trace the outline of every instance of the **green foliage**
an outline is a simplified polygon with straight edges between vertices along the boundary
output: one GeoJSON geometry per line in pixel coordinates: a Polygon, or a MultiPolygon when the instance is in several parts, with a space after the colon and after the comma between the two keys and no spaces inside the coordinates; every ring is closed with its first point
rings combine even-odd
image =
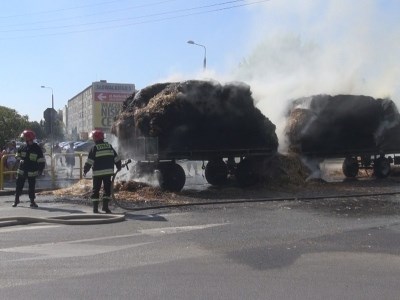
{"type": "MultiPolygon", "coordinates": [[[[64,133],[63,122],[58,119],[60,118],[58,118],[54,120],[52,128],[54,141],[62,141],[64,138],[64,133]]],[[[51,129],[50,122],[48,121],[43,121],[42,124],[43,124],[42,128],[44,137],[49,140],[51,139],[51,132],[50,127],[51,129]]]]}
{"type": "Polygon", "coordinates": [[[0,106],[0,145],[2,148],[7,140],[18,139],[23,130],[29,127],[29,120],[28,116],[22,116],[18,114],[16,110],[12,109],[2,106],[0,106]]]}
{"type": "MultiPolygon", "coordinates": [[[[44,121],[40,121],[40,123],[36,121],[30,122],[28,116],[22,116],[18,114],[16,110],[6,107],[0,105],[0,146],[1,148],[5,146],[6,141],[11,140],[19,140],[21,134],[25,129],[29,129],[34,131],[38,140],[51,140],[50,130],[45,130],[47,125],[48,129],[50,128],[50,124],[44,121]]],[[[64,136],[63,131],[63,123],[58,117],[54,118],[53,129],[53,135],[54,141],[63,140],[64,136]]]]}
{"type": "Polygon", "coordinates": [[[34,131],[38,140],[42,140],[45,139],[46,136],[44,132],[43,127],[39,122],[35,121],[31,122],[29,122],[28,128],[34,131]]]}
{"type": "Polygon", "coordinates": [[[54,137],[55,141],[63,141],[64,139],[64,133],[63,122],[61,120],[57,119],[54,124],[53,131],[54,129],[54,137]]]}

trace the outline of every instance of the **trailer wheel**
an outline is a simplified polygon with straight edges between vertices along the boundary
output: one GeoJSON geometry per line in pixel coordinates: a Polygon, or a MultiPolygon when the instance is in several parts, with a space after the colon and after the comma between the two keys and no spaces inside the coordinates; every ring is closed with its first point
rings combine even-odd
{"type": "Polygon", "coordinates": [[[158,180],[160,187],[164,190],[173,192],[177,192],[181,191],[185,184],[186,178],[185,173],[182,167],[178,164],[171,162],[166,163],[160,163],[157,168],[159,172],[158,176],[158,180]]]}
{"type": "Polygon", "coordinates": [[[378,178],[386,178],[388,175],[389,177],[390,171],[391,169],[389,160],[385,157],[378,157],[380,158],[375,159],[373,169],[374,167],[374,175],[378,178]]]}
{"type": "Polygon", "coordinates": [[[247,187],[256,184],[260,179],[260,175],[258,171],[258,168],[259,164],[258,164],[253,160],[247,158],[243,160],[237,165],[237,167],[235,173],[236,179],[239,185],[243,187],[247,187]]]}
{"type": "Polygon", "coordinates": [[[205,170],[205,177],[208,183],[212,185],[222,185],[226,183],[228,174],[228,170],[227,166],[223,160],[221,159],[215,159],[217,160],[212,160],[207,163],[205,170]]]}
{"type": "Polygon", "coordinates": [[[343,163],[342,168],[343,174],[347,177],[352,178],[356,177],[359,171],[359,167],[358,162],[356,157],[346,157],[343,163]]]}

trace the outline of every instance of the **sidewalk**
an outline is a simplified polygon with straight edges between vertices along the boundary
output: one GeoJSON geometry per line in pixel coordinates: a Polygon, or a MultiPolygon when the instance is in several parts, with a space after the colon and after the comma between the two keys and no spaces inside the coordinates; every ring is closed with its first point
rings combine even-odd
{"type": "MultiPolygon", "coordinates": [[[[92,207],[89,203],[85,203],[81,201],[61,201],[53,197],[55,196],[40,196],[37,202],[40,207],[31,209],[29,199],[25,195],[17,207],[12,207],[13,200],[13,196],[3,196],[0,202],[0,230],[3,232],[18,230],[23,230],[33,228],[39,229],[42,228],[48,228],[56,226],[66,226],[61,223],[47,222],[46,218],[59,218],[62,216],[67,217],[71,216],[71,220],[79,218],[80,221],[87,220],[93,220],[93,216],[92,207]],[[40,220],[33,221],[32,218],[39,218],[40,220]],[[16,225],[22,225],[23,227],[18,226],[14,227],[16,225]]],[[[121,214],[124,212],[119,209],[113,209],[114,214],[121,214]]],[[[96,220],[105,219],[105,214],[100,213],[96,220]]]]}
{"type": "MultiPolygon", "coordinates": [[[[42,192],[40,191],[50,190],[68,187],[74,184],[80,180],[78,179],[67,179],[63,178],[61,179],[57,179],[53,182],[49,176],[44,176],[42,177],[38,177],[36,181],[36,192],[42,192]]],[[[12,180],[4,180],[4,189],[0,191],[0,196],[10,195],[14,195],[16,186],[16,180],[14,179],[12,180]]],[[[23,192],[23,194],[26,194],[28,190],[28,183],[26,180],[23,192]]]]}
{"type": "MultiPolygon", "coordinates": [[[[28,183],[26,182],[23,190],[23,194],[21,197],[21,202],[17,207],[13,207],[15,191],[15,180],[4,182],[4,189],[0,191],[0,218],[21,217],[34,217],[45,218],[63,215],[78,214],[92,214],[92,207],[90,201],[86,199],[80,199],[70,198],[72,199],[59,198],[52,195],[37,195],[36,201],[39,206],[38,208],[30,208],[30,202],[28,196],[28,183]]],[[[62,179],[59,181],[55,181],[56,187],[48,175],[37,179],[36,186],[36,194],[48,190],[52,190],[56,188],[66,187],[74,184],[79,179],[73,180],[62,179]]],[[[0,222],[0,228],[9,226],[3,222],[0,222]]],[[[114,209],[115,213],[120,212],[122,210],[114,209]]],[[[23,225],[21,224],[10,224],[13,225],[23,225]]],[[[46,226],[56,226],[52,225],[47,224],[46,226]]]]}

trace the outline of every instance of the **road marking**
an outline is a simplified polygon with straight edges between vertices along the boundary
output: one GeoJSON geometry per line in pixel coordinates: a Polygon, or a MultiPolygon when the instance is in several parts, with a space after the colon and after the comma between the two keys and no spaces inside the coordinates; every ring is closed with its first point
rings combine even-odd
{"type": "Polygon", "coordinates": [[[230,224],[228,223],[223,223],[219,224],[210,224],[175,227],[169,227],[139,230],[139,232],[125,235],[111,236],[76,240],[59,242],[35,244],[32,245],[6,248],[0,248],[0,252],[17,253],[39,255],[43,257],[31,257],[19,259],[20,260],[43,259],[54,258],[85,256],[107,253],[141,246],[153,243],[156,243],[154,241],[137,243],[119,246],[115,245],[108,245],[88,244],[88,242],[105,241],[115,239],[126,238],[146,235],[156,237],[171,234],[182,233],[196,230],[200,230],[230,224]]]}
{"type": "Polygon", "coordinates": [[[156,228],[152,229],[148,229],[140,230],[141,233],[146,235],[155,236],[160,236],[168,234],[173,234],[178,233],[187,232],[195,230],[200,230],[214,227],[219,226],[226,225],[229,223],[221,223],[219,224],[215,224],[195,225],[190,226],[172,227],[156,228]]]}
{"type": "MultiPolygon", "coordinates": [[[[75,257],[91,256],[94,255],[101,254],[118,251],[131,248],[138,247],[149,244],[154,242],[146,242],[127,245],[119,246],[100,245],[80,244],[65,242],[60,243],[40,244],[29,246],[23,246],[11,248],[1,249],[0,252],[18,253],[40,255],[39,259],[41,259],[75,257]]],[[[18,259],[19,260],[27,260],[38,259],[38,257],[30,257],[26,258],[18,259]]]]}
{"type": "Polygon", "coordinates": [[[27,226],[11,228],[4,228],[0,229],[0,233],[14,232],[19,231],[31,230],[44,229],[52,228],[61,227],[61,225],[37,225],[35,226],[27,226]]]}

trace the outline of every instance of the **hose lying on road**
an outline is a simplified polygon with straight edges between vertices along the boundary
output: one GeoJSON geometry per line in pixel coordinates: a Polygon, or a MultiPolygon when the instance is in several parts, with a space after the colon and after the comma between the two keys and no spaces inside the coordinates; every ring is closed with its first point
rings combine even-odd
{"type": "Polygon", "coordinates": [[[197,206],[218,205],[249,203],[274,202],[291,201],[313,201],[318,200],[337,199],[363,197],[371,197],[384,196],[399,195],[400,192],[396,191],[394,192],[366,193],[340,194],[335,195],[315,196],[304,196],[282,197],[260,198],[232,199],[214,200],[210,200],[198,202],[184,203],[147,206],[146,207],[140,206],[138,207],[135,202],[126,201],[113,199],[113,203],[117,206],[123,209],[130,211],[138,211],[162,209],[197,206]]]}
{"type": "Polygon", "coordinates": [[[23,225],[33,223],[51,223],[69,225],[84,225],[105,224],[112,223],[121,222],[125,220],[125,215],[105,214],[72,214],[68,215],[49,217],[8,217],[0,218],[0,227],[15,225],[23,225]]]}

